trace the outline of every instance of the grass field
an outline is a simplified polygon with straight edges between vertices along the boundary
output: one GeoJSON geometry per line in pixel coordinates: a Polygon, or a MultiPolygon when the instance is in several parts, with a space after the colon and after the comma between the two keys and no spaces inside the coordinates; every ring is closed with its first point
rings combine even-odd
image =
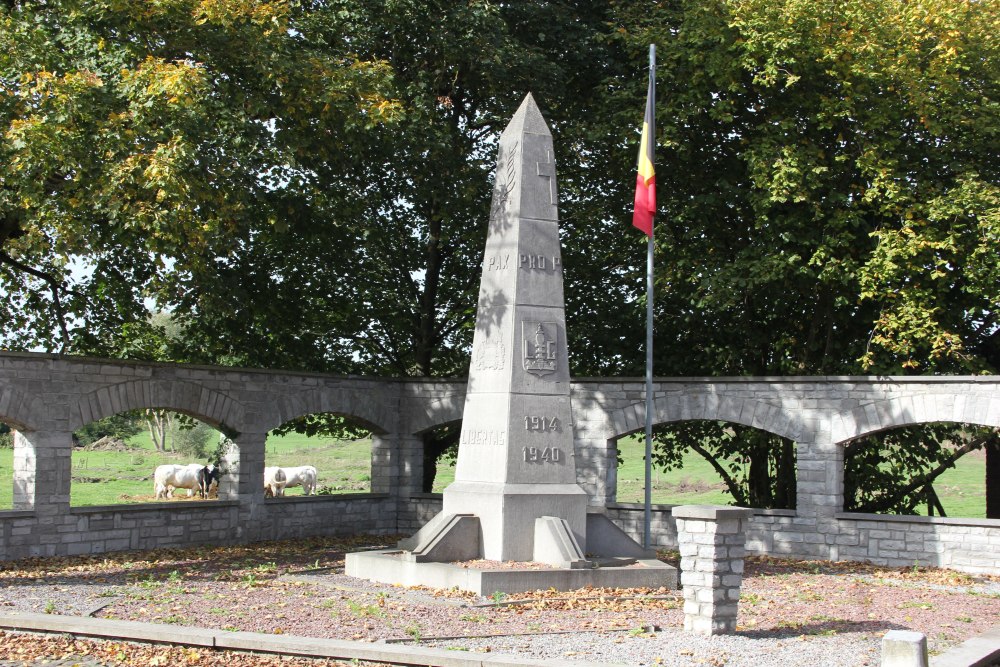
{"type": "MultiPolygon", "coordinates": [[[[75,449],[72,454],[71,506],[85,506],[154,501],[152,473],[160,464],[204,462],[185,455],[155,451],[147,431],[128,440],[129,450],[121,451],[75,449]]],[[[318,471],[318,487],[335,493],[350,493],[367,492],[370,488],[370,440],[341,441],[290,434],[286,436],[269,436],[266,445],[266,465],[314,465],[318,471]]],[[[0,479],[12,480],[12,449],[0,449],[0,479]]],[[[0,509],[10,509],[12,505],[12,482],[0,484],[0,509]]],[[[288,489],[287,495],[301,495],[302,487],[288,489]]],[[[182,490],[176,497],[187,497],[182,490]]],[[[212,443],[219,435],[213,433],[212,443]]]]}
{"type": "MultiPolygon", "coordinates": [[[[77,449],[72,455],[71,505],[84,506],[153,501],[152,471],[160,464],[194,462],[181,455],[156,452],[146,432],[129,439],[129,451],[100,451],[77,449]]],[[[336,493],[367,492],[370,488],[370,440],[341,441],[290,434],[283,436],[269,436],[266,445],[266,464],[289,466],[310,464],[317,467],[319,488],[336,493]]],[[[671,471],[654,471],[652,499],[654,504],[728,504],[731,499],[712,467],[699,456],[692,454],[684,458],[684,468],[671,471]]],[[[985,464],[982,453],[974,453],[961,458],[956,467],[942,474],[935,486],[949,517],[985,518],[984,478],[985,464]]],[[[641,438],[622,438],[619,445],[624,463],[618,468],[618,502],[644,502],[644,471],[641,438]]],[[[438,493],[454,480],[454,466],[440,465],[433,489],[438,493]]],[[[12,449],[0,449],[0,479],[12,480],[12,449]]],[[[0,483],[0,509],[10,509],[12,504],[12,483],[0,483]]],[[[288,495],[302,494],[301,487],[288,490],[288,495]]]]}

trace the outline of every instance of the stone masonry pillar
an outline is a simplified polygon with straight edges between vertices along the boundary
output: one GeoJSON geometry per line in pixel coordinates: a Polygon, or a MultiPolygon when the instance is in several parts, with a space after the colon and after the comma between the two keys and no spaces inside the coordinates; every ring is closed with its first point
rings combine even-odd
{"type": "Polygon", "coordinates": [[[72,434],[68,432],[46,431],[15,432],[13,457],[14,479],[13,510],[34,510],[39,517],[67,513],[70,505],[72,434]]]}
{"type": "Polygon", "coordinates": [[[831,536],[826,539],[821,538],[812,543],[807,542],[796,546],[799,556],[834,560],[838,559],[838,545],[833,543],[840,530],[834,515],[844,510],[844,449],[842,445],[809,443],[801,443],[797,444],[797,463],[796,520],[805,524],[807,531],[817,536],[831,536]]]}
{"type": "Polygon", "coordinates": [[[241,433],[234,437],[223,457],[221,464],[223,474],[219,482],[219,500],[238,500],[239,521],[234,537],[240,540],[248,540],[261,539],[260,529],[261,525],[260,518],[263,508],[263,475],[265,446],[267,433],[251,433],[241,433]]]}
{"type": "Polygon", "coordinates": [[[736,630],[738,603],[743,570],[744,550],[747,525],[754,511],[746,508],[700,505],[675,506],[672,513],[676,520],[681,562],[681,581],[684,597],[684,629],[702,635],[728,634],[736,630]]]}
{"type": "Polygon", "coordinates": [[[384,434],[373,433],[371,437],[372,441],[371,466],[371,484],[370,489],[372,493],[396,494],[400,483],[400,465],[399,438],[398,434],[384,434]]]}
{"type": "Polygon", "coordinates": [[[421,493],[422,488],[424,459],[424,443],[422,437],[411,435],[401,435],[397,438],[399,455],[399,466],[397,484],[396,488],[393,492],[398,495],[401,500],[407,500],[415,494],[421,493]]]}

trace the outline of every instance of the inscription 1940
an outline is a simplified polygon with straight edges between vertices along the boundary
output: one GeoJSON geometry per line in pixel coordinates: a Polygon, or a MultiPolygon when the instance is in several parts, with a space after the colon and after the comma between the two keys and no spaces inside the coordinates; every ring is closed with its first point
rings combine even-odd
{"type": "Polygon", "coordinates": [[[562,454],[560,448],[554,447],[536,448],[538,447],[522,447],[523,461],[531,463],[559,463],[562,459],[562,454]]]}

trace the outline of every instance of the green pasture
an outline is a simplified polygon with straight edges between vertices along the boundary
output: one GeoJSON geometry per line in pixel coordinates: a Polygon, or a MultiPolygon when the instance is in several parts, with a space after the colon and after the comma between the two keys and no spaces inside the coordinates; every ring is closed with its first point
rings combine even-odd
{"type": "MultiPolygon", "coordinates": [[[[652,503],[657,504],[729,504],[733,501],[712,466],[701,456],[690,451],[684,458],[682,468],[668,471],[654,470],[652,474],[652,503]]],[[[938,478],[935,488],[949,517],[985,518],[984,486],[985,480],[985,464],[981,456],[973,454],[959,459],[955,468],[948,470],[938,478]]],[[[618,469],[618,486],[617,501],[625,503],[644,503],[644,443],[642,437],[634,436],[620,439],[618,445],[621,452],[622,463],[618,469]]],[[[438,467],[434,485],[434,492],[440,492],[454,480],[454,464],[438,467]]],[[[922,506],[920,514],[926,514],[926,506],[922,506]]]]}
{"type": "MultiPolygon", "coordinates": [[[[153,501],[152,473],[156,466],[165,463],[187,463],[195,461],[180,454],[155,452],[147,432],[129,439],[129,451],[74,450],[72,457],[71,505],[84,506],[153,501]]],[[[309,437],[293,433],[283,436],[269,436],[266,445],[266,465],[313,465],[318,469],[320,490],[335,493],[362,493],[370,490],[371,440],[339,441],[321,437],[309,437]]],[[[712,467],[698,455],[692,453],[685,457],[682,469],[667,471],[653,470],[653,504],[728,504],[731,499],[712,467]]],[[[985,518],[984,480],[985,465],[982,455],[974,453],[961,458],[955,467],[942,474],[935,487],[949,517],[985,518]]],[[[639,436],[620,440],[623,463],[618,470],[618,502],[644,502],[643,442],[639,436]]],[[[438,493],[454,480],[454,465],[439,465],[433,490],[438,493]]],[[[0,449],[0,479],[12,479],[12,449],[0,449]]],[[[0,509],[10,509],[12,502],[12,483],[0,484],[0,509]]],[[[302,494],[302,488],[289,489],[288,495],[302,494]]]]}

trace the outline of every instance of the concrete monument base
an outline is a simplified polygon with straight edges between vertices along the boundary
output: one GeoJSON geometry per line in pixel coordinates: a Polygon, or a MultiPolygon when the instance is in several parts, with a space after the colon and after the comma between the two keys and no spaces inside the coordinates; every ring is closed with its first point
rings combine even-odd
{"type": "Polygon", "coordinates": [[[622,559],[590,560],[588,569],[566,568],[522,569],[479,569],[447,563],[417,562],[405,558],[406,551],[390,550],[347,553],[345,574],[382,583],[448,589],[455,588],[488,597],[496,592],[510,594],[553,588],[560,591],[573,590],[587,586],[617,588],[678,588],[678,574],[676,568],[654,559],[622,559]]]}
{"type": "Polygon", "coordinates": [[[565,519],[578,543],[585,543],[587,497],[582,488],[575,484],[533,484],[466,482],[454,482],[445,490],[442,514],[470,513],[478,517],[481,523],[482,547],[481,558],[503,561],[511,560],[522,561],[537,560],[534,549],[535,519],[542,516],[553,516],[565,519]]]}

